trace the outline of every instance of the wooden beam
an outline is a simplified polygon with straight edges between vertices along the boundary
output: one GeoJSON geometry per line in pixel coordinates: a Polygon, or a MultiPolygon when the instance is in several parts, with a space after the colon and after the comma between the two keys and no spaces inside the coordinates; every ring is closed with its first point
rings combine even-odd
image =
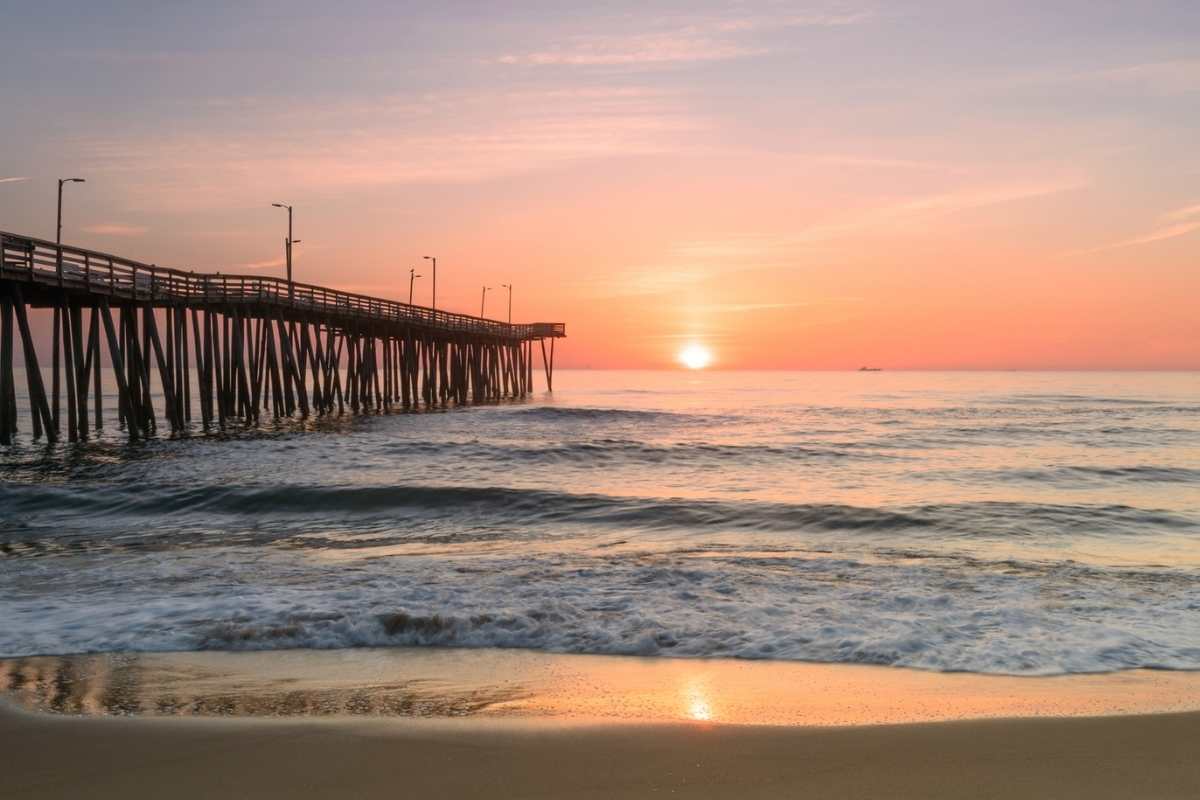
{"type": "Polygon", "coordinates": [[[138,438],[139,428],[135,413],[131,413],[130,388],[126,379],[126,371],[124,363],[124,354],[118,340],[108,301],[104,299],[99,309],[105,332],[113,371],[118,388],[119,405],[126,409],[125,416],[127,430],[131,438],[138,438]]]}
{"type": "Polygon", "coordinates": [[[53,444],[58,438],[54,425],[51,409],[48,401],[26,312],[26,308],[19,285],[14,284],[12,289],[15,314],[24,349],[25,365],[32,417],[35,421],[35,439],[37,435],[37,422],[39,415],[48,441],[53,444]]]}

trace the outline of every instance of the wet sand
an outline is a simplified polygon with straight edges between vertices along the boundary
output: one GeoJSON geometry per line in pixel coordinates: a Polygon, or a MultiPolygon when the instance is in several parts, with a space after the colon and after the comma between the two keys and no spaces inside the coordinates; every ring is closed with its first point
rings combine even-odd
{"type": "Polygon", "coordinates": [[[678,659],[567,655],[521,650],[429,648],[387,648],[320,651],[208,652],[91,655],[0,660],[0,692],[24,709],[79,715],[302,717],[460,717],[582,724],[710,722],[727,724],[829,726],[891,724],[994,718],[1058,717],[1200,711],[1200,673],[1143,670],[1057,677],[1022,677],[933,672],[874,666],[723,659],[678,659]]]}
{"type": "Polygon", "coordinates": [[[698,725],[529,726],[471,720],[266,720],[69,718],[7,711],[0,713],[0,743],[5,757],[0,797],[187,798],[238,797],[271,798],[382,797],[495,798],[575,798],[683,796],[701,798],[1020,798],[1194,798],[1200,795],[1199,714],[1061,719],[992,720],[911,725],[825,728],[698,725]]]}
{"type": "Polygon", "coordinates": [[[939,674],[887,668],[744,661],[565,656],[517,651],[425,649],[318,652],[196,653],[13,659],[0,664],[7,705],[0,705],[0,797],[288,797],[586,798],[683,796],[702,798],[812,797],[829,798],[1194,798],[1200,796],[1200,674],[1143,671],[1062,678],[1018,678],[939,674]]]}

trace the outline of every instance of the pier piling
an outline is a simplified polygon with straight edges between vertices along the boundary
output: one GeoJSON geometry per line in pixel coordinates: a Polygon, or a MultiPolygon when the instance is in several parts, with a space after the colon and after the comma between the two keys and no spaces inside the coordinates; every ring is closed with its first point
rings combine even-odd
{"type": "Polygon", "coordinates": [[[193,430],[193,399],[201,431],[259,423],[265,411],[273,418],[323,416],[353,412],[409,411],[523,398],[533,393],[533,342],[540,343],[547,390],[552,390],[555,340],[566,334],[562,323],[512,324],[272,278],[179,271],[0,231],[0,445],[12,445],[18,429],[15,350],[19,336],[27,387],[29,424],[33,438],[56,442],[64,429],[70,443],[89,438],[89,396],[94,430],[104,428],[102,348],[107,351],[108,374],[116,390],[118,420],[132,440],[154,435],[161,421],[173,435],[193,430]],[[49,309],[52,317],[49,391],[43,376],[28,309],[49,309]]]}

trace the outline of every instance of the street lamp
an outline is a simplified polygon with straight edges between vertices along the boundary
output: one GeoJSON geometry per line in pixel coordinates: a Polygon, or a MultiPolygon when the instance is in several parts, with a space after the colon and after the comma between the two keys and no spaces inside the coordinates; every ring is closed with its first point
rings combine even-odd
{"type": "Polygon", "coordinates": [[[287,275],[287,279],[289,287],[289,301],[291,300],[293,288],[292,249],[293,244],[300,243],[292,238],[293,232],[293,206],[274,202],[271,206],[287,210],[288,216],[288,233],[285,242],[285,256],[287,275]]]}
{"type": "Polygon", "coordinates": [[[507,321],[510,326],[512,323],[512,298],[513,286],[510,284],[502,284],[502,288],[506,288],[508,291],[508,316],[507,321]]]}
{"type": "Polygon", "coordinates": [[[480,317],[483,318],[484,316],[484,310],[487,292],[492,288],[485,285],[482,290],[481,301],[481,306],[480,317]]]}
{"type": "MultiPolygon", "coordinates": [[[[54,332],[52,361],[53,367],[53,384],[52,388],[53,400],[52,415],[54,434],[47,433],[49,437],[55,435],[59,429],[60,412],[59,397],[60,380],[59,375],[59,343],[60,307],[55,304],[53,314],[53,328],[54,332]]],[[[57,246],[56,271],[59,287],[63,285],[63,255],[61,245],[63,187],[65,183],[77,182],[82,183],[87,182],[82,178],[75,177],[66,179],[58,178],[56,241],[57,246]]]]}
{"type": "Polygon", "coordinates": [[[409,305],[412,305],[413,301],[413,288],[414,282],[416,277],[423,277],[419,274],[415,273],[415,268],[410,268],[410,282],[409,305]]]}
{"type": "Polygon", "coordinates": [[[57,214],[56,243],[61,244],[62,220],[62,209],[63,187],[65,183],[75,182],[82,183],[87,181],[82,178],[74,177],[76,178],[58,179],[58,201],[57,214]]]}
{"type": "Polygon", "coordinates": [[[437,258],[432,256],[424,256],[424,259],[432,261],[432,309],[436,311],[436,300],[437,278],[437,258]]]}

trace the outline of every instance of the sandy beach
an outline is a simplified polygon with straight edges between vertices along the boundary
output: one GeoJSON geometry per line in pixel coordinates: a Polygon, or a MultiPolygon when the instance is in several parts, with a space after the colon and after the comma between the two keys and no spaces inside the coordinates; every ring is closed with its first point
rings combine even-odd
{"type": "Polygon", "coordinates": [[[1200,762],[1194,757],[1200,714],[1064,719],[996,720],[909,725],[827,728],[682,725],[539,727],[466,721],[343,721],[78,719],[35,715],[7,710],[0,714],[0,744],[6,757],[0,796],[30,798],[92,797],[97,798],[323,797],[556,798],[647,797],[747,798],[799,796],[837,798],[1193,798],[1200,794],[1200,762]]]}
{"type": "Polygon", "coordinates": [[[1200,2],[762,0],[667,2],[157,2],[7,2],[0,59],[5,145],[0,151],[0,799],[226,800],[754,798],[820,800],[1200,800],[1200,188],[1200,2]]]}
{"type": "Polygon", "coordinates": [[[1153,671],[1043,678],[933,673],[882,667],[738,661],[575,656],[516,651],[413,648],[326,652],[123,654],[0,661],[7,703],[0,712],[0,747],[5,755],[1,797],[504,797],[569,798],[687,796],[691,797],[982,798],[1193,798],[1200,794],[1200,764],[1194,754],[1200,723],[1200,682],[1194,673],[1153,671]]]}

